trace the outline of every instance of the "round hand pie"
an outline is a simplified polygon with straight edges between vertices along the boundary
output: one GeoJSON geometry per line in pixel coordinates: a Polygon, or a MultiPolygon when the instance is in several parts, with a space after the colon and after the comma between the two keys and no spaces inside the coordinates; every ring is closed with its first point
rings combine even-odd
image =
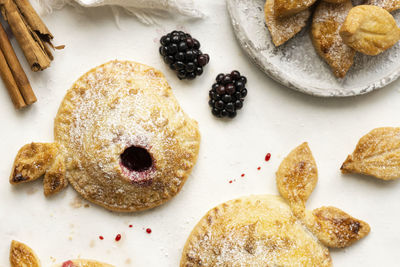
{"type": "MultiPolygon", "coordinates": [[[[23,243],[14,240],[11,242],[9,258],[11,267],[41,267],[40,261],[33,250],[30,247],[23,243]]],[[[99,262],[94,260],[76,259],[77,260],[70,260],[66,261],[61,264],[54,265],[54,267],[113,267],[115,266],[104,263],[99,262]]]]}
{"type": "Polygon", "coordinates": [[[127,61],[111,61],[92,70],[80,77],[67,93],[59,109],[55,122],[55,144],[34,143],[24,146],[18,153],[10,179],[11,184],[18,184],[36,179],[44,175],[44,195],[52,195],[66,186],[68,181],[86,199],[111,210],[130,212],[152,208],[165,202],[177,194],[186,180],[197,159],[200,139],[197,123],[186,115],[180,107],[163,75],[158,71],[146,65],[127,61]]]}
{"type": "Polygon", "coordinates": [[[351,216],[338,208],[332,207],[322,207],[312,211],[306,210],[305,205],[317,183],[318,177],[317,166],[307,143],[303,143],[292,151],[282,162],[276,174],[276,178],[278,189],[282,197],[269,195],[244,197],[221,204],[208,212],[195,227],[189,237],[183,250],[180,267],[201,266],[333,266],[329,251],[326,247],[339,248],[350,246],[368,234],[371,229],[368,224],[351,216]]]}
{"type": "Polygon", "coordinates": [[[312,266],[332,266],[329,250],[322,245],[294,216],[283,198],[276,196],[265,196],[251,196],[229,201],[218,206],[208,212],[195,227],[187,241],[183,252],[180,266],[312,266]]]}

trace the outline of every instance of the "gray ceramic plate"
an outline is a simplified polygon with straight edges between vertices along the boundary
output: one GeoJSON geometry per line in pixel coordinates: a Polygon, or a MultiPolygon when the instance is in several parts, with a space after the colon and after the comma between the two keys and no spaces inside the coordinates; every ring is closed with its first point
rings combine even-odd
{"type": "MultiPolygon", "coordinates": [[[[273,45],[269,32],[264,22],[264,14],[263,7],[266,0],[227,0],[227,6],[238,41],[251,58],[265,73],[278,82],[288,87],[307,94],[324,97],[344,97],[364,94],[385,86],[396,80],[400,75],[400,44],[398,43],[391,49],[375,57],[357,54],[354,64],[344,79],[337,79],[332,73],[329,67],[317,54],[314,49],[309,34],[309,26],[285,44],[278,48],[273,45]]],[[[400,20],[400,11],[394,14],[398,24],[400,20]]]]}

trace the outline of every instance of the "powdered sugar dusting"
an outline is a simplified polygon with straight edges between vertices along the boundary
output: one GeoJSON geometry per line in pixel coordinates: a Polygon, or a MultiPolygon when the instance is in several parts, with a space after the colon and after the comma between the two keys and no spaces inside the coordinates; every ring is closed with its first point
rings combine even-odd
{"type": "Polygon", "coordinates": [[[118,206],[122,209],[137,205],[145,206],[169,198],[177,193],[191,168],[197,153],[199,138],[197,126],[181,109],[175,99],[164,77],[153,69],[144,65],[127,62],[113,61],[101,66],[81,77],[67,95],[60,109],[55,128],[56,140],[64,146],[68,159],[69,179],[74,186],[81,189],[97,202],[107,202],[107,205],[118,206]],[[130,145],[146,149],[153,158],[153,167],[143,172],[132,171],[120,165],[120,156],[130,145]]]}
{"type": "MultiPolygon", "coordinates": [[[[320,96],[349,96],[363,94],[384,86],[396,80],[400,75],[400,44],[398,43],[392,48],[381,54],[374,57],[356,54],[354,64],[344,79],[337,79],[332,73],[330,68],[318,55],[313,46],[310,36],[310,25],[285,44],[277,48],[273,44],[268,30],[265,25],[264,10],[264,0],[228,0],[227,2],[235,32],[239,41],[248,54],[262,69],[274,79],[287,86],[305,93],[320,96]]],[[[400,11],[393,14],[399,25],[400,19],[400,11]]]]}
{"type": "Polygon", "coordinates": [[[279,197],[271,196],[251,196],[237,200],[233,200],[216,207],[207,213],[193,231],[185,247],[183,258],[183,266],[306,266],[331,266],[331,261],[328,250],[320,245],[319,241],[298,221],[294,218],[289,208],[279,197]]]}

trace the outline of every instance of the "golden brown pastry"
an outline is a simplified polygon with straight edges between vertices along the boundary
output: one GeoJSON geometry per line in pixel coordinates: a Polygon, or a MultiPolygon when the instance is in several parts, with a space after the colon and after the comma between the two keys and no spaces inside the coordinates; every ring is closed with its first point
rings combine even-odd
{"type": "Polygon", "coordinates": [[[400,29],[397,25],[395,20],[391,14],[383,8],[371,5],[360,5],[351,9],[347,17],[340,30],[340,34],[345,44],[351,47],[357,51],[369,55],[377,55],[392,47],[394,45],[400,40],[400,29]]]}
{"type": "Polygon", "coordinates": [[[400,0],[368,0],[367,3],[369,5],[373,5],[381,7],[389,11],[390,12],[400,9],[400,0]]]}
{"type": "Polygon", "coordinates": [[[310,149],[309,148],[307,143],[303,143],[291,152],[281,163],[276,174],[277,178],[276,180],[279,192],[284,198],[288,200],[296,216],[301,216],[305,209],[305,204],[317,184],[318,178],[318,173],[316,164],[310,149]]]}
{"type": "Polygon", "coordinates": [[[306,26],[307,22],[311,15],[311,11],[308,9],[302,11],[297,14],[284,18],[279,18],[275,16],[274,3],[277,0],[267,0],[265,4],[264,9],[265,14],[266,24],[268,28],[273,42],[275,46],[279,46],[283,44],[292,38],[306,26]]]}
{"type": "Polygon", "coordinates": [[[333,3],[337,4],[342,3],[344,3],[348,0],[321,0],[326,2],[329,3],[333,3]]]}
{"type": "Polygon", "coordinates": [[[35,253],[31,248],[24,244],[20,242],[12,240],[10,248],[10,253],[9,258],[11,267],[39,267],[41,266],[40,261],[37,257],[35,253]]]}
{"type": "Polygon", "coordinates": [[[92,260],[80,259],[76,259],[74,260],[70,260],[66,261],[61,264],[57,264],[52,267],[114,267],[114,266],[109,264],[103,263],[96,261],[92,260]]]}
{"type": "MultiPolygon", "coordinates": [[[[12,240],[10,248],[10,256],[9,260],[10,260],[11,267],[39,267],[41,266],[40,262],[35,253],[29,246],[20,242],[12,240]]],[[[93,260],[78,259],[74,260],[69,260],[64,262],[60,264],[55,265],[54,267],[114,267],[114,266],[96,261],[93,260]]]]}
{"type": "Polygon", "coordinates": [[[349,12],[353,6],[350,0],[348,0],[344,3],[340,4],[334,4],[321,1],[318,5],[314,14],[312,25],[312,40],[315,48],[318,53],[330,66],[336,77],[340,78],[344,78],[354,61],[355,51],[344,43],[339,33],[340,28],[349,12]]]}
{"type": "Polygon", "coordinates": [[[280,193],[288,202],[295,216],[326,246],[336,248],[342,248],[350,245],[367,235],[371,229],[368,224],[360,220],[354,218],[337,208],[333,207],[324,207],[316,209],[312,212],[305,210],[305,203],[315,187],[318,178],[316,164],[307,143],[303,144],[292,150],[286,158],[282,162],[276,176],[278,188],[280,193]]]}
{"type": "Polygon", "coordinates": [[[342,173],[359,173],[373,176],[380,179],[389,180],[400,178],[400,128],[388,127],[384,127],[382,128],[376,128],[361,138],[358,143],[353,153],[347,157],[341,168],[342,173]]]}
{"type": "Polygon", "coordinates": [[[275,2],[274,8],[276,17],[281,17],[279,18],[291,16],[307,9],[311,6],[317,1],[315,0],[274,0],[275,2]]]}
{"type": "Polygon", "coordinates": [[[282,162],[276,177],[279,191],[283,198],[276,196],[249,196],[226,202],[209,211],[194,228],[187,241],[183,250],[180,266],[184,267],[201,266],[332,266],[329,250],[323,244],[330,247],[339,248],[349,246],[369,233],[370,229],[368,224],[352,217],[346,213],[334,207],[322,207],[311,212],[305,210],[305,202],[315,187],[317,180],[317,170],[315,162],[307,143],[304,143],[292,151],[282,162]]]}
{"type": "Polygon", "coordinates": [[[197,159],[200,140],[197,122],[189,118],[180,107],[163,75],[158,71],[146,65],[127,61],[112,61],[93,69],[78,79],[66,95],[59,109],[55,122],[55,143],[50,144],[34,143],[23,147],[17,155],[10,180],[13,185],[33,180],[45,174],[45,195],[51,195],[66,186],[66,179],[86,199],[111,210],[129,212],[147,209],[160,205],[173,197],[180,191],[197,159]]]}
{"type": "Polygon", "coordinates": [[[321,266],[332,266],[330,254],[328,250],[316,240],[292,213],[289,207],[281,197],[265,195],[244,197],[224,203],[214,208],[207,213],[194,228],[185,245],[180,263],[180,267],[203,266],[321,266]]]}
{"type": "Polygon", "coordinates": [[[370,231],[370,226],[366,223],[353,217],[337,208],[333,207],[322,207],[311,211],[306,212],[305,224],[310,231],[326,246],[333,248],[343,248],[351,245],[367,235],[370,231]]]}

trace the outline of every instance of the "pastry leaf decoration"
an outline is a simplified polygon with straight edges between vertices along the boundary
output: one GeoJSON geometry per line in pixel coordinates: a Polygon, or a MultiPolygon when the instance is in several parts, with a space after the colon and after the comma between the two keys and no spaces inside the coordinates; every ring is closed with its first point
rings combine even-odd
{"type": "Polygon", "coordinates": [[[293,150],[282,162],[276,174],[278,189],[283,198],[288,201],[293,213],[313,234],[316,237],[327,247],[340,248],[347,247],[365,236],[370,232],[370,228],[368,224],[360,220],[354,218],[340,209],[333,207],[322,207],[313,211],[309,211],[305,209],[305,204],[316,185],[318,177],[317,166],[307,143],[304,143],[293,150]]]}
{"type": "Polygon", "coordinates": [[[305,208],[305,203],[314,189],[317,183],[318,177],[317,167],[310,149],[307,143],[305,142],[290,152],[290,153],[282,162],[276,174],[277,179],[276,179],[279,192],[289,203],[295,215],[301,218],[305,208]]]}
{"type": "Polygon", "coordinates": [[[55,194],[67,186],[68,184],[66,177],[66,169],[64,157],[59,153],[60,149],[56,143],[32,143],[24,146],[20,149],[15,159],[12,173],[9,180],[11,184],[16,185],[23,183],[30,182],[44,176],[44,192],[45,196],[49,196],[55,194]]]}
{"type": "Polygon", "coordinates": [[[10,253],[9,258],[11,266],[12,267],[40,267],[41,265],[39,260],[34,252],[31,248],[24,244],[20,242],[16,241],[13,240],[10,247],[10,253]]]}
{"type": "Polygon", "coordinates": [[[368,224],[360,220],[354,218],[340,209],[333,207],[322,207],[311,211],[313,212],[307,211],[306,216],[305,223],[307,227],[326,247],[339,248],[347,247],[365,236],[370,232],[370,228],[368,224]]]}
{"type": "Polygon", "coordinates": [[[360,139],[353,153],[347,157],[341,168],[342,173],[357,173],[374,176],[374,177],[385,180],[392,180],[400,177],[400,128],[386,127],[384,128],[378,128],[371,131],[360,139]]]}

